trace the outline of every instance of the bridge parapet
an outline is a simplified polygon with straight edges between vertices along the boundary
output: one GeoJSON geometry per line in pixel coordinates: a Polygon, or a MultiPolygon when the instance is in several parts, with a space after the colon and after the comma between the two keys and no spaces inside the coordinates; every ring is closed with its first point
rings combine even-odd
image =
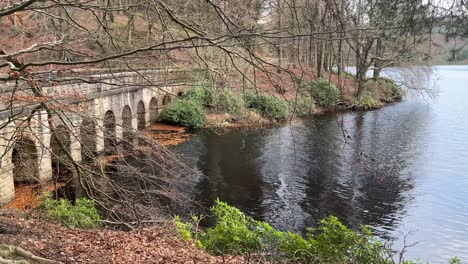
{"type": "MultiPolygon", "coordinates": [[[[138,89],[142,87],[152,87],[152,89],[160,89],[164,92],[164,87],[189,85],[192,86],[194,81],[201,79],[205,71],[201,70],[167,69],[165,70],[145,70],[130,72],[107,73],[84,76],[75,76],[42,78],[36,83],[42,90],[44,96],[49,97],[59,101],[64,100],[73,101],[68,103],[77,103],[77,101],[84,101],[88,98],[93,98],[104,92],[113,92],[120,93],[119,89],[138,89]]],[[[28,96],[34,96],[29,83],[23,80],[0,83],[0,117],[5,115],[1,112],[8,111],[7,115],[11,115],[12,108],[27,106],[28,105],[35,104],[28,100],[28,96]],[[21,98],[15,102],[10,102],[13,95],[21,98]],[[10,103],[14,103],[13,107],[11,107],[10,103]]]]}
{"type": "Polygon", "coordinates": [[[117,142],[128,140],[129,130],[141,130],[156,120],[160,109],[174,97],[190,88],[198,80],[202,78],[204,71],[190,70],[147,70],[143,71],[99,74],[81,77],[74,76],[60,77],[60,82],[51,77],[37,85],[41,87],[45,99],[52,107],[48,114],[40,105],[38,98],[34,96],[27,81],[0,83],[0,205],[10,201],[14,196],[15,181],[33,181],[42,182],[52,179],[52,171],[57,162],[57,157],[61,155],[54,140],[53,133],[65,143],[66,150],[75,161],[79,162],[90,152],[98,155],[108,148],[107,144],[110,138],[117,142]],[[18,162],[27,161],[27,166],[18,162]]]}

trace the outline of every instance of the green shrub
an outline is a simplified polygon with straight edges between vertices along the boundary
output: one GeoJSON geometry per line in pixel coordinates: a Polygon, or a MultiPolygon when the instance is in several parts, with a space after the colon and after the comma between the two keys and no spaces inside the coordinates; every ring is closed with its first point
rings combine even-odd
{"type": "Polygon", "coordinates": [[[176,226],[183,238],[191,240],[195,238],[197,244],[201,247],[216,255],[233,254],[248,254],[263,252],[272,257],[281,258],[298,263],[377,263],[386,264],[391,262],[387,254],[387,248],[374,238],[369,228],[361,227],[361,234],[346,227],[335,217],[324,218],[317,229],[309,229],[306,237],[290,232],[283,232],[275,229],[265,222],[257,221],[246,215],[236,208],[218,200],[211,210],[216,219],[216,225],[201,233],[193,226],[198,226],[198,219],[191,218],[197,224],[183,223],[176,217],[176,226]]]}
{"type": "Polygon", "coordinates": [[[185,93],[184,98],[185,99],[189,101],[193,101],[198,103],[205,107],[209,107],[213,105],[214,98],[213,93],[213,89],[209,86],[197,86],[185,93]]]}
{"type": "Polygon", "coordinates": [[[320,221],[320,224],[317,230],[311,230],[309,237],[309,241],[314,245],[316,255],[320,260],[332,263],[392,263],[387,254],[388,249],[372,235],[371,230],[367,227],[361,225],[361,232],[358,233],[348,228],[339,221],[337,217],[331,216],[320,221]]]}
{"type": "Polygon", "coordinates": [[[288,119],[289,115],[289,106],[287,101],[277,97],[265,94],[260,94],[258,95],[250,95],[246,96],[246,101],[247,107],[252,108],[256,110],[265,117],[272,120],[280,121],[284,121],[288,119]]]}
{"type": "Polygon", "coordinates": [[[186,127],[197,128],[201,127],[205,124],[206,120],[205,112],[202,107],[199,103],[193,101],[183,100],[177,100],[164,107],[160,115],[160,119],[161,121],[173,124],[178,124],[186,127]]]}
{"type": "Polygon", "coordinates": [[[194,223],[188,222],[189,223],[182,222],[179,216],[175,216],[174,221],[177,230],[179,234],[182,238],[183,239],[187,241],[191,241],[194,239],[193,234],[197,233],[196,232],[195,228],[193,224],[194,223]]]}
{"type": "Polygon", "coordinates": [[[200,234],[198,244],[210,252],[216,255],[231,254],[241,254],[257,252],[262,250],[264,246],[262,234],[262,230],[257,228],[257,221],[242,213],[239,209],[232,207],[221,201],[217,200],[216,205],[212,208],[212,212],[216,218],[216,225],[213,227],[206,230],[206,232],[200,234]]]}
{"type": "Polygon", "coordinates": [[[232,114],[236,114],[236,115],[241,113],[245,106],[244,100],[243,99],[240,95],[233,92],[232,90],[226,88],[221,91],[221,92],[218,97],[217,104],[218,110],[228,113],[232,114]]]}
{"type": "Polygon", "coordinates": [[[283,234],[278,251],[298,263],[379,263],[383,264],[392,263],[387,254],[388,250],[383,244],[375,239],[369,228],[363,226],[360,233],[354,231],[346,227],[335,217],[331,216],[321,220],[318,229],[313,229],[309,228],[307,236],[305,238],[297,234],[289,232],[283,234]]]}
{"type": "Polygon", "coordinates": [[[313,113],[315,107],[315,103],[311,97],[307,95],[303,95],[298,97],[297,100],[295,99],[291,101],[292,107],[294,110],[296,115],[302,117],[310,115],[313,113]]]}
{"type": "Polygon", "coordinates": [[[42,209],[46,212],[47,215],[53,219],[61,222],[70,227],[75,228],[95,228],[100,226],[102,221],[93,201],[86,198],[81,198],[77,199],[75,205],[72,205],[70,201],[66,199],[55,200],[48,196],[44,196],[42,205],[42,209]]]}
{"type": "Polygon", "coordinates": [[[297,263],[311,263],[314,258],[314,251],[311,243],[306,239],[300,235],[290,232],[285,232],[287,233],[282,233],[279,239],[280,242],[278,248],[278,252],[284,254],[286,258],[292,260],[297,263]]]}
{"type": "Polygon", "coordinates": [[[319,106],[324,107],[332,107],[336,106],[339,102],[341,97],[339,89],[335,85],[329,81],[325,79],[319,79],[312,82],[310,86],[310,93],[312,97],[319,106]]]}
{"type": "Polygon", "coordinates": [[[371,92],[367,91],[366,91],[358,103],[359,108],[367,110],[371,109],[375,109],[378,108],[379,105],[378,104],[374,99],[371,92]]]}
{"type": "MultiPolygon", "coordinates": [[[[192,223],[184,223],[176,216],[176,226],[183,239],[196,241],[197,245],[216,255],[235,254],[244,254],[249,256],[253,253],[261,253],[286,263],[336,263],[345,264],[364,263],[387,264],[394,263],[391,257],[391,251],[381,242],[376,239],[368,227],[361,226],[360,232],[353,231],[341,223],[336,217],[332,216],[322,219],[316,229],[309,228],[305,237],[295,233],[276,230],[267,223],[255,220],[241,212],[240,210],[217,199],[215,205],[211,210],[216,219],[216,225],[203,232],[199,231],[198,226],[200,218],[192,216],[192,223]]],[[[452,258],[449,264],[457,264],[461,263],[460,259],[452,258]]],[[[404,264],[410,264],[423,263],[417,260],[415,261],[405,261],[404,264]]]]}

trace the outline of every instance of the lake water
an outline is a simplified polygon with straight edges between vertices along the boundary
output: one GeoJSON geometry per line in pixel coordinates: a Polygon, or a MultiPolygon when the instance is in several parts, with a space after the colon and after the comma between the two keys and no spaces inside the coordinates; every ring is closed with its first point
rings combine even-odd
{"type": "Polygon", "coordinates": [[[434,101],[411,93],[405,101],[374,111],[331,114],[298,121],[286,126],[254,131],[237,130],[226,133],[200,132],[190,140],[175,147],[176,152],[182,154],[207,177],[198,182],[194,196],[207,207],[218,197],[258,219],[270,222],[277,228],[302,232],[308,226],[313,226],[322,218],[329,215],[336,215],[346,224],[354,228],[362,224],[371,226],[378,236],[395,240],[395,249],[401,248],[406,235],[407,244],[419,242],[408,250],[407,257],[412,258],[418,257],[433,263],[444,263],[452,256],[457,256],[468,264],[468,67],[462,66],[436,66],[437,84],[440,93],[434,101]]]}

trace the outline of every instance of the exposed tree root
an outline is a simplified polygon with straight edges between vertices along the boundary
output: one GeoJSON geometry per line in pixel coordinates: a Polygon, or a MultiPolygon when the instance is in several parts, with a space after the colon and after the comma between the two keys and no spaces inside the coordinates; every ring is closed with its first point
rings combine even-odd
{"type": "Polygon", "coordinates": [[[46,259],[35,255],[30,252],[23,249],[19,247],[4,244],[0,244],[0,264],[27,264],[31,263],[44,264],[57,264],[62,262],[46,259]]]}

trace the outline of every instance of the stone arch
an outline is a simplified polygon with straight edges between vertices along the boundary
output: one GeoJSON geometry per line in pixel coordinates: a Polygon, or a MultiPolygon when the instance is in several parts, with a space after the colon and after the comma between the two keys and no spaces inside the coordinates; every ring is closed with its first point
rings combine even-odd
{"type": "Polygon", "coordinates": [[[144,101],[139,101],[138,105],[137,106],[137,129],[140,131],[144,130],[146,127],[146,115],[145,106],[143,102],[144,101]]]}
{"type": "Polygon", "coordinates": [[[54,174],[61,176],[67,173],[70,164],[69,155],[71,151],[71,143],[70,132],[67,127],[63,125],[58,125],[55,129],[52,134],[50,143],[50,147],[52,163],[52,169],[54,174]]]}
{"type": "Polygon", "coordinates": [[[19,137],[16,141],[12,149],[12,154],[11,158],[13,166],[13,178],[14,182],[35,182],[39,181],[39,167],[38,165],[39,153],[34,141],[29,138],[25,137],[19,137]]]}
{"type": "Polygon", "coordinates": [[[70,133],[67,127],[63,125],[58,125],[55,129],[51,138],[51,150],[53,155],[57,158],[65,156],[66,158],[67,152],[70,153],[70,133]]]}
{"type": "Polygon", "coordinates": [[[122,111],[122,121],[123,137],[123,141],[126,142],[130,142],[132,137],[132,129],[133,131],[132,122],[132,113],[131,108],[127,105],[125,105],[122,111]]]}
{"type": "Polygon", "coordinates": [[[170,95],[168,94],[166,94],[163,98],[163,106],[165,106],[169,104],[170,102],[171,104],[172,99],[170,95]]]}
{"type": "Polygon", "coordinates": [[[150,124],[153,124],[157,122],[158,116],[158,103],[156,98],[154,96],[150,101],[149,105],[150,119],[150,124]]]}
{"type": "Polygon", "coordinates": [[[88,119],[84,119],[82,122],[80,129],[81,141],[81,152],[82,160],[85,161],[90,161],[94,158],[96,157],[97,151],[97,141],[96,124],[95,122],[88,119]]]}
{"type": "Polygon", "coordinates": [[[105,113],[104,118],[104,150],[106,154],[115,154],[116,152],[117,141],[116,134],[116,118],[114,113],[110,110],[109,110],[105,113]]]}

